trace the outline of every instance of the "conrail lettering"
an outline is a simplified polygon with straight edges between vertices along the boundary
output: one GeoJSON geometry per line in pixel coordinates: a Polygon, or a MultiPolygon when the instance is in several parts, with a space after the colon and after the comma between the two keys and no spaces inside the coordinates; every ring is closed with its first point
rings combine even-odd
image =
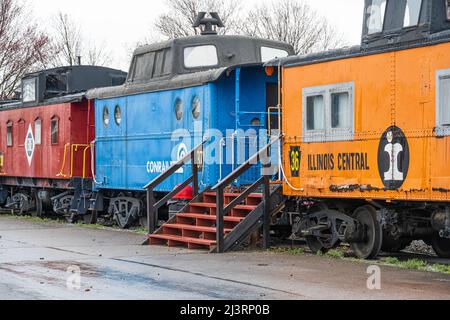
{"type": "Polygon", "coordinates": [[[308,171],[329,171],[337,169],[339,171],[366,171],[370,170],[368,158],[368,153],[341,153],[335,154],[329,153],[327,154],[314,154],[308,155],[308,171]]]}

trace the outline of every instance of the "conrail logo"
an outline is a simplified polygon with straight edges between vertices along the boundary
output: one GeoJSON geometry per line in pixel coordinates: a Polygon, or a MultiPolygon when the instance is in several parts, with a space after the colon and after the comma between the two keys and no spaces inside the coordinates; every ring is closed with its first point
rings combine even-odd
{"type": "Polygon", "coordinates": [[[378,167],[380,176],[386,189],[391,190],[397,190],[402,186],[407,177],[410,160],[410,156],[409,145],[406,137],[402,130],[396,126],[392,126],[385,131],[381,138],[378,151],[378,167]]]}

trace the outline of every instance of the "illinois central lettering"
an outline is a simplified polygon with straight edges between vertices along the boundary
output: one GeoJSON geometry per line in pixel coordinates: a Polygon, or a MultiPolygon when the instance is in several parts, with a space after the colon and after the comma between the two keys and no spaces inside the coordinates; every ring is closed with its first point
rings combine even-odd
{"type": "Polygon", "coordinates": [[[330,153],[326,154],[312,154],[308,155],[308,171],[329,171],[337,169],[339,171],[366,171],[370,170],[369,162],[367,153],[339,153],[337,154],[330,153]]]}

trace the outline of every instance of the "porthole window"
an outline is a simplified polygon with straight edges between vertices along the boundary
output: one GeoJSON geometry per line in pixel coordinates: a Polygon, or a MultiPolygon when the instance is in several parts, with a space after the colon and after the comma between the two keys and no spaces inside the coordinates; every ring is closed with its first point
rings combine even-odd
{"type": "Polygon", "coordinates": [[[192,102],[192,114],[194,119],[198,119],[200,117],[201,111],[201,103],[199,98],[197,97],[195,97],[192,102]]]}
{"type": "Polygon", "coordinates": [[[115,108],[114,116],[115,120],[115,122],[119,127],[122,121],[121,113],[121,109],[120,106],[117,105],[115,108]]]}
{"type": "Polygon", "coordinates": [[[109,116],[109,112],[108,107],[105,106],[103,110],[103,121],[104,127],[108,127],[109,125],[110,120],[109,116]]]}
{"type": "Polygon", "coordinates": [[[179,122],[183,117],[183,105],[181,99],[177,99],[175,103],[175,112],[176,118],[179,122]]]}

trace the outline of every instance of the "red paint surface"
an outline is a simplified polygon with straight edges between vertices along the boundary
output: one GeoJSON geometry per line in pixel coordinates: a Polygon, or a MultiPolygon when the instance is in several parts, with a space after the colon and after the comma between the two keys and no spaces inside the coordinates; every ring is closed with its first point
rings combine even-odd
{"type": "MultiPolygon", "coordinates": [[[[67,147],[67,153],[64,167],[63,169],[65,146],[78,144],[89,145],[95,134],[95,129],[93,124],[94,114],[93,107],[89,108],[88,102],[85,98],[82,102],[58,104],[7,110],[0,111],[0,150],[4,155],[4,165],[1,176],[8,177],[16,177],[48,179],[70,179],[71,161],[71,148],[67,147]],[[25,147],[25,140],[30,124],[36,140],[35,122],[39,117],[42,121],[41,145],[36,145],[30,166],[27,159],[25,147]],[[51,144],[51,120],[56,117],[59,119],[59,140],[57,144],[51,144]],[[13,124],[13,147],[7,147],[7,124],[10,120],[13,124]],[[20,121],[24,121],[24,134],[20,133],[20,121]],[[61,169],[66,176],[60,176],[61,169]]],[[[84,146],[73,151],[73,177],[83,177],[83,156],[84,146]]],[[[91,177],[91,155],[89,149],[86,155],[86,166],[85,171],[86,177],[91,177]]]]}

